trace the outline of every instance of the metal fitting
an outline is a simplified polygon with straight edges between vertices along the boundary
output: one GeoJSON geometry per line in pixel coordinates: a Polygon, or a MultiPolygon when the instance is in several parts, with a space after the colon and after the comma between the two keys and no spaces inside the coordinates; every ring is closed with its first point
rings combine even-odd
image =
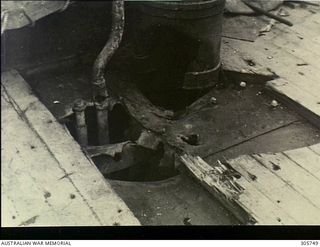
{"type": "Polygon", "coordinates": [[[99,145],[109,144],[109,125],[108,121],[109,107],[109,99],[107,98],[103,100],[105,101],[99,102],[95,102],[96,113],[98,129],[98,137],[99,145]]]}
{"type": "Polygon", "coordinates": [[[77,134],[77,139],[80,145],[83,146],[87,146],[88,144],[88,140],[87,127],[85,119],[85,110],[87,105],[85,101],[81,99],[79,99],[75,101],[73,107],[73,111],[75,115],[75,122],[76,122],[75,126],[77,134]]]}

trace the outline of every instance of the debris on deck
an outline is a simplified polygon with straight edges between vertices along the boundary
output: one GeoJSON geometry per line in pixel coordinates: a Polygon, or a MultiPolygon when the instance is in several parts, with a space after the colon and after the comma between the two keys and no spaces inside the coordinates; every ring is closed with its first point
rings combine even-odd
{"type": "Polygon", "coordinates": [[[319,198],[320,178],[320,143],[312,146],[273,154],[264,154],[244,155],[239,157],[222,163],[218,159],[217,163],[211,166],[199,157],[187,155],[181,156],[181,160],[195,178],[208,189],[207,190],[220,200],[245,224],[274,225],[318,225],[320,221],[320,202],[319,198]]]}
{"type": "MultiPolygon", "coordinates": [[[[131,20],[123,0],[111,2],[112,23],[102,29],[99,25],[105,23],[105,12],[98,19],[93,13],[91,21],[78,25],[77,33],[69,22],[60,21],[66,25],[60,34],[65,40],[48,36],[38,45],[32,38],[43,31],[48,23],[39,21],[40,28],[34,28],[30,34],[27,26],[23,31],[33,48],[45,44],[47,50],[56,49],[53,57],[41,64],[41,49],[33,53],[20,45],[16,62],[13,58],[1,74],[2,135],[2,196],[6,202],[2,205],[2,226],[140,225],[140,218],[145,223],[163,222],[187,225],[216,222],[223,224],[280,225],[318,225],[320,221],[320,202],[319,198],[320,178],[320,27],[319,5],[311,4],[306,8],[291,8],[288,1],[228,1],[223,18],[224,0],[189,1],[185,4],[156,1],[141,3],[138,22],[130,26],[126,18],[131,20]],[[183,202],[196,197],[202,198],[226,218],[214,222],[215,217],[206,206],[191,203],[189,208],[182,206],[183,202]],[[101,51],[105,39],[97,40],[110,29],[109,41],[101,51]],[[92,36],[81,43],[76,42],[93,30],[92,36]],[[131,27],[135,31],[134,38],[124,35],[131,27]],[[180,217],[178,221],[167,214],[171,210],[180,217]],[[199,219],[190,216],[193,206],[195,214],[199,213],[199,219]],[[64,43],[72,44],[72,48],[64,47],[64,43]],[[160,196],[148,195],[158,191],[160,196]],[[233,16],[239,14],[263,14],[233,16]]],[[[51,13],[64,10],[71,4],[67,1],[48,1],[1,4],[7,8],[1,12],[2,38],[9,43],[22,44],[12,37],[15,30],[4,31],[23,27],[51,13]]],[[[76,1],[72,18],[87,19],[77,13],[77,5],[88,12],[85,4],[76,1]]],[[[52,20],[60,20],[60,16],[51,16],[52,20]]]]}

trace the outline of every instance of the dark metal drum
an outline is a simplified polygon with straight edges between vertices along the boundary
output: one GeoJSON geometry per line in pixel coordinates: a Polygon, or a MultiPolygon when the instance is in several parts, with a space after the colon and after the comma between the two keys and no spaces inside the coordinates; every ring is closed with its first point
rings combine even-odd
{"type": "Polygon", "coordinates": [[[219,74],[221,66],[220,55],[220,51],[222,27],[222,15],[225,4],[225,0],[214,0],[192,1],[188,1],[172,1],[164,2],[160,1],[144,2],[140,3],[139,9],[141,16],[137,36],[139,40],[137,49],[142,57],[148,55],[148,49],[152,34],[152,28],[161,26],[170,28],[176,32],[181,33],[196,43],[197,54],[187,67],[184,78],[183,89],[201,89],[214,86],[219,81],[219,74]]]}

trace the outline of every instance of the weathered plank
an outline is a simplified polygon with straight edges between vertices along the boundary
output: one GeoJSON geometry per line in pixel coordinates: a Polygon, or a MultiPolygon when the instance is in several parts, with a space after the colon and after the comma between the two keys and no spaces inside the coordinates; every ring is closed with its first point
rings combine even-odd
{"type": "Polygon", "coordinates": [[[316,7],[308,6],[308,9],[299,8],[291,9],[283,7],[290,14],[286,18],[294,23],[294,27],[289,27],[279,24],[275,25],[270,32],[266,33],[262,36],[258,37],[254,43],[224,38],[222,53],[224,62],[230,70],[241,72],[246,70],[253,71],[259,74],[263,74],[265,69],[279,77],[275,80],[267,82],[266,86],[269,92],[279,99],[292,107],[318,127],[320,126],[320,62],[320,27],[320,7],[316,7]],[[249,67],[241,60],[248,61],[252,61],[253,66],[249,67]]]}
{"type": "Polygon", "coordinates": [[[298,224],[319,224],[320,220],[320,209],[311,204],[310,202],[288,184],[264,167],[254,159],[247,155],[245,155],[229,161],[228,163],[243,176],[249,182],[257,189],[272,201],[276,203],[286,212],[298,222],[298,224]]]}
{"type": "MultiPolygon", "coordinates": [[[[287,80],[292,84],[299,86],[302,91],[306,91],[317,97],[315,89],[319,90],[320,86],[318,84],[320,73],[318,67],[308,66],[296,66],[299,64],[305,64],[307,63],[303,57],[297,57],[280,47],[276,46],[270,41],[266,40],[257,39],[253,44],[245,41],[243,41],[228,39],[228,45],[233,48],[234,56],[239,56],[243,59],[248,61],[252,61],[253,63],[263,67],[274,73],[278,76],[287,80]]],[[[313,59],[317,59],[317,55],[314,55],[313,59]]],[[[251,66],[252,68],[257,67],[255,66],[251,66]]]]}
{"type": "Polygon", "coordinates": [[[2,167],[2,194],[6,199],[2,201],[2,205],[6,205],[3,210],[2,226],[37,225],[111,225],[115,224],[126,225],[138,225],[138,221],[122,200],[117,196],[90,159],[85,156],[80,147],[71,136],[56,120],[32,92],[29,87],[17,71],[8,71],[1,74],[3,113],[1,134],[3,146],[2,167]],[[8,210],[12,205],[15,210],[8,210]],[[15,215],[15,221],[11,217],[15,215]]]}
{"type": "MultiPolygon", "coordinates": [[[[307,119],[316,126],[319,127],[320,125],[320,96],[315,96],[304,90],[303,90],[298,86],[284,79],[280,78],[275,80],[267,82],[266,85],[266,89],[280,101],[289,106],[298,113],[307,119]]],[[[317,93],[317,89],[313,92],[317,93]]]]}
{"type": "Polygon", "coordinates": [[[315,177],[320,181],[320,154],[312,150],[315,149],[320,148],[320,144],[316,144],[310,147],[306,147],[298,149],[286,151],[282,153],[285,155],[299,166],[301,166],[304,170],[308,171],[311,175],[315,177]]]}
{"type": "Polygon", "coordinates": [[[308,147],[308,148],[317,154],[320,155],[320,145],[316,144],[318,145],[313,145],[308,147]]]}
{"type": "Polygon", "coordinates": [[[318,151],[320,144],[274,154],[244,155],[237,158],[222,163],[219,161],[215,164],[211,166],[200,158],[189,155],[183,155],[181,159],[184,165],[193,176],[211,193],[225,205],[243,222],[250,220],[252,216],[255,224],[314,225],[320,224],[320,202],[319,198],[320,186],[320,181],[317,176],[318,168],[320,164],[318,151]]]}
{"type": "Polygon", "coordinates": [[[254,158],[273,173],[290,185],[313,204],[316,207],[320,208],[320,198],[318,195],[320,191],[320,181],[309,173],[299,166],[293,161],[287,158],[284,154],[280,153],[274,154],[263,154],[253,155],[254,158]]]}
{"type": "MultiPolygon", "coordinates": [[[[221,53],[221,57],[223,65],[224,70],[246,74],[253,75],[260,75],[273,78],[274,74],[271,70],[266,67],[258,63],[255,63],[255,66],[250,66],[247,61],[253,60],[247,56],[242,54],[241,51],[238,50],[228,43],[232,43],[232,39],[227,38],[223,38],[222,41],[221,53]]],[[[241,41],[237,41],[235,42],[239,42],[241,41]]],[[[249,42],[252,44],[254,43],[249,42]]]]}
{"type": "Polygon", "coordinates": [[[270,225],[294,224],[298,224],[297,222],[274,202],[273,202],[258,190],[250,183],[242,177],[235,178],[238,175],[225,175],[229,172],[223,164],[213,167],[209,165],[199,157],[194,157],[189,155],[185,155],[181,157],[183,163],[197,180],[207,188],[209,192],[210,192],[224,203],[242,222],[246,223],[245,221],[249,219],[247,215],[251,216],[256,222],[256,224],[270,225]]]}

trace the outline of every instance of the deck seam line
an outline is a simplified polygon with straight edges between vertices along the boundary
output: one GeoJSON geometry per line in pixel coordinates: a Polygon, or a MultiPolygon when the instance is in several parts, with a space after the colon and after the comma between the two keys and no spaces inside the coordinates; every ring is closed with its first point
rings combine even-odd
{"type": "MultiPolygon", "coordinates": [[[[266,198],[277,208],[279,209],[290,218],[297,223],[299,223],[294,217],[294,216],[290,214],[282,208],[282,207],[275,203],[273,199],[272,199],[262,191],[259,187],[255,186],[253,186],[255,190],[256,189],[258,191],[266,198]]],[[[248,183],[252,184],[252,180],[249,179],[245,176],[237,169],[236,168],[236,167],[230,164],[232,167],[234,169],[241,174],[248,183]]],[[[240,195],[241,197],[241,194],[240,195]]]]}
{"type": "MultiPolygon", "coordinates": [[[[47,150],[52,156],[57,163],[59,168],[62,170],[65,175],[67,175],[67,171],[62,167],[59,161],[43,139],[37,132],[32,125],[19,106],[15,101],[10,95],[5,87],[3,86],[4,91],[8,96],[8,98],[11,104],[17,112],[19,116],[22,112],[21,117],[25,122],[28,126],[36,135],[44,145],[47,150]]],[[[74,183],[70,176],[66,176],[66,177],[73,186],[77,192],[78,192],[82,199],[88,207],[92,214],[95,218],[100,224],[101,225],[103,225],[102,221],[89,203],[85,198],[77,187],[74,183]]]]}
{"type": "Polygon", "coordinates": [[[307,148],[314,153],[319,156],[320,156],[320,153],[319,153],[316,151],[311,148],[313,147],[308,146],[307,148]]]}
{"type": "Polygon", "coordinates": [[[291,161],[301,168],[305,171],[310,175],[320,182],[320,179],[318,177],[314,176],[315,175],[309,172],[311,171],[309,171],[300,164],[285,153],[283,152],[279,152],[286,157],[291,161]]]}
{"type": "Polygon", "coordinates": [[[221,152],[225,151],[229,149],[245,143],[254,139],[265,135],[277,130],[290,126],[292,124],[294,124],[300,122],[300,120],[293,120],[293,121],[270,130],[259,134],[252,137],[250,137],[238,143],[236,143],[227,147],[221,149],[212,153],[207,154],[201,157],[204,159],[221,152]]]}
{"type": "Polygon", "coordinates": [[[302,194],[295,188],[290,184],[292,183],[289,183],[276,173],[275,172],[271,170],[266,166],[258,159],[252,155],[248,155],[251,157],[256,160],[259,164],[263,166],[278,177],[283,181],[290,187],[299,194],[313,205],[318,209],[320,209],[320,207],[317,205],[307,197],[306,197],[302,194]]]}

